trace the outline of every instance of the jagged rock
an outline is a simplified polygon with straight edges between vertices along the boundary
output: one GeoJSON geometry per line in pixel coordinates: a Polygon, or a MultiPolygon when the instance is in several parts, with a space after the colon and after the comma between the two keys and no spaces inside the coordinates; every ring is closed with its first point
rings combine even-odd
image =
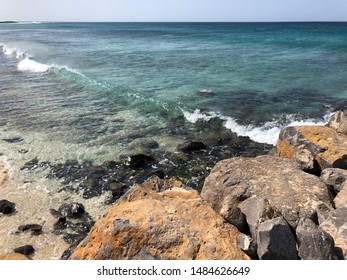
{"type": "Polygon", "coordinates": [[[18,231],[21,232],[29,232],[33,235],[38,235],[42,234],[42,226],[37,224],[26,224],[28,225],[23,225],[18,227],[18,231]]]}
{"type": "Polygon", "coordinates": [[[338,132],[343,134],[347,135],[347,110],[342,110],[344,111],[339,111],[335,113],[331,116],[330,120],[327,125],[328,127],[332,128],[338,132]]]}
{"type": "Polygon", "coordinates": [[[320,176],[321,180],[327,185],[328,185],[333,192],[333,193],[337,194],[341,190],[343,182],[347,181],[347,170],[343,169],[335,168],[328,168],[324,170],[323,170],[320,176]]]}
{"type": "Polygon", "coordinates": [[[295,228],[300,218],[306,217],[311,218],[316,215],[316,207],[322,202],[331,205],[329,194],[327,187],[320,179],[313,175],[303,172],[295,162],[289,160],[271,156],[260,156],[255,158],[241,158],[243,157],[229,159],[218,162],[212,170],[210,174],[205,180],[201,195],[204,200],[209,203],[216,212],[221,214],[228,221],[233,223],[233,218],[228,215],[230,209],[239,207],[240,203],[253,196],[260,198],[266,199],[273,208],[277,209],[290,225],[295,228]]]}
{"type": "Polygon", "coordinates": [[[334,260],[338,259],[334,249],[334,241],[332,237],[316,225],[312,220],[304,218],[300,220],[297,227],[296,232],[298,243],[298,247],[299,257],[304,260],[334,260]]]}
{"type": "Polygon", "coordinates": [[[34,247],[31,245],[27,245],[19,247],[18,247],[13,250],[15,254],[16,253],[21,254],[27,256],[28,256],[32,255],[35,251],[34,247]]]}
{"type": "Polygon", "coordinates": [[[10,254],[0,254],[0,260],[28,260],[30,259],[25,256],[21,254],[17,253],[12,253],[10,254]]]}
{"type": "Polygon", "coordinates": [[[15,213],[15,203],[13,203],[7,200],[0,200],[0,213],[5,214],[5,215],[12,214],[14,211],[15,213]]]}
{"type": "Polygon", "coordinates": [[[205,143],[197,141],[192,141],[194,142],[186,142],[182,144],[181,144],[176,148],[179,150],[185,153],[189,153],[201,150],[206,149],[205,143]]]}
{"type": "Polygon", "coordinates": [[[238,248],[236,240],[238,232],[232,225],[228,224],[219,216],[203,201],[196,191],[189,191],[175,187],[159,193],[151,189],[157,187],[141,186],[136,185],[130,191],[107,210],[95,224],[86,239],[81,242],[72,254],[71,259],[137,259],[142,256],[146,259],[170,259],[174,260],[185,259],[248,259],[247,255],[238,248]]]}
{"type": "Polygon", "coordinates": [[[253,259],[258,259],[256,242],[249,236],[245,234],[241,233],[240,233],[237,238],[237,243],[239,248],[243,251],[250,257],[253,259]]]}
{"type": "Polygon", "coordinates": [[[269,204],[268,200],[260,197],[253,196],[240,203],[239,207],[242,213],[246,216],[246,220],[250,230],[251,235],[255,240],[259,223],[261,223],[267,220],[275,218],[281,216],[280,212],[269,204]]]}
{"type": "Polygon", "coordinates": [[[67,204],[64,204],[60,206],[58,210],[62,215],[62,216],[70,218],[80,218],[85,212],[84,206],[82,204],[78,203],[71,203],[67,204]]]}
{"type": "Polygon", "coordinates": [[[332,206],[333,205],[322,203],[324,202],[319,202],[317,206],[317,220],[318,224],[320,224],[324,222],[330,215],[330,212],[334,210],[332,206]]]}
{"type": "Polygon", "coordinates": [[[265,260],[294,260],[298,259],[297,257],[296,244],[295,238],[287,222],[281,217],[279,217],[274,219],[265,221],[258,226],[257,241],[258,247],[257,251],[259,258],[265,260]]]}
{"type": "Polygon", "coordinates": [[[324,126],[297,126],[295,127],[287,127],[281,130],[277,144],[277,154],[279,157],[291,159],[299,163],[302,169],[311,173],[319,174],[321,170],[328,168],[336,168],[347,169],[347,135],[337,133],[334,129],[324,126]]]}
{"type": "Polygon", "coordinates": [[[334,200],[335,207],[338,208],[347,207],[347,183],[346,181],[343,185],[341,190],[337,195],[334,200]]]}
{"type": "Polygon", "coordinates": [[[330,216],[326,219],[319,225],[321,229],[331,235],[334,240],[335,244],[335,247],[339,248],[341,251],[341,253],[346,260],[347,258],[347,208],[345,207],[341,207],[343,208],[338,208],[332,211],[330,211],[330,216]]]}

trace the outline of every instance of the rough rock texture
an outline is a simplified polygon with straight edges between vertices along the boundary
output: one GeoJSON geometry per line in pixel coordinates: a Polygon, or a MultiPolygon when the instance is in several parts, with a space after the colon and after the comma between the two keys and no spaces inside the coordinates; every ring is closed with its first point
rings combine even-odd
{"type": "Polygon", "coordinates": [[[347,207],[347,182],[345,182],[341,190],[337,195],[334,200],[335,207],[338,208],[347,207]]]}
{"type": "Polygon", "coordinates": [[[342,188],[342,186],[345,181],[347,181],[347,170],[343,169],[335,168],[326,168],[328,169],[323,170],[320,176],[321,180],[327,185],[331,188],[331,189],[336,195],[342,188]]]}
{"type": "Polygon", "coordinates": [[[299,252],[299,257],[304,260],[331,260],[338,259],[334,249],[334,241],[331,236],[318,227],[312,220],[304,218],[300,220],[296,232],[298,242],[299,252]]]}
{"type": "Polygon", "coordinates": [[[336,210],[330,211],[328,218],[323,221],[319,226],[323,230],[332,236],[335,242],[335,247],[339,248],[341,250],[341,254],[346,260],[347,258],[347,210],[346,206],[341,208],[337,208],[336,210]]]}
{"type": "Polygon", "coordinates": [[[297,257],[296,244],[295,237],[286,221],[281,217],[279,217],[274,219],[268,220],[260,224],[258,230],[257,239],[258,247],[257,251],[260,259],[275,260],[294,260],[298,259],[297,257]]]}
{"type": "Polygon", "coordinates": [[[335,113],[331,116],[330,120],[327,125],[328,127],[332,128],[338,132],[347,135],[347,110],[342,110],[344,111],[339,111],[335,113]]]}
{"type": "Polygon", "coordinates": [[[293,160],[300,164],[301,168],[306,171],[319,174],[321,170],[332,167],[337,168],[347,169],[347,135],[337,133],[334,129],[324,126],[298,126],[294,127],[287,127],[281,130],[277,144],[277,156],[284,158],[288,158],[293,160]]]}
{"type": "Polygon", "coordinates": [[[240,250],[237,245],[238,231],[231,225],[227,223],[212,210],[210,206],[203,202],[197,192],[174,187],[160,193],[154,192],[147,182],[147,186],[135,186],[124,196],[108,209],[102,217],[98,220],[85,240],[81,242],[72,255],[70,259],[206,259],[248,259],[247,255],[240,250]]]}
{"type": "Polygon", "coordinates": [[[266,199],[273,209],[277,209],[280,213],[291,226],[295,228],[300,218],[311,218],[316,215],[316,209],[319,203],[323,202],[329,205],[331,204],[328,190],[326,185],[317,177],[303,172],[296,163],[287,159],[283,159],[271,156],[260,156],[255,158],[234,158],[221,161],[217,163],[205,181],[201,194],[202,198],[211,205],[214,210],[219,213],[228,221],[233,224],[234,217],[229,215],[232,209],[239,209],[240,203],[253,196],[260,198],[266,199]]]}
{"type": "Polygon", "coordinates": [[[21,254],[17,253],[13,253],[11,254],[0,254],[0,260],[28,260],[30,259],[25,256],[21,254]]]}
{"type": "Polygon", "coordinates": [[[240,249],[253,259],[258,259],[257,250],[257,246],[255,240],[254,240],[249,236],[245,234],[241,233],[240,233],[237,238],[237,243],[240,249]]]}

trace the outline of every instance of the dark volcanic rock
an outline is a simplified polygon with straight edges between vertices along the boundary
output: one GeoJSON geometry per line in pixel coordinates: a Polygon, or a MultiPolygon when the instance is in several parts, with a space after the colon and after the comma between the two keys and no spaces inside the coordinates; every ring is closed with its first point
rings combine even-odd
{"type": "Polygon", "coordinates": [[[33,235],[38,235],[42,234],[42,226],[37,224],[29,224],[25,225],[19,226],[18,230],[21,232],[29,232],[33,235]]]}
{"type": "Polygon", "coordinates": [[[15,203],[13,203],[7,200],[0,200],[0,213],[7,215],[13,213],[15,210],[15,203]]]}
{"type": "Polygon", "coordinates": [[[259,258],[265,260],[297,260],[296,242],[293,234],[288,224],[282,217],[279,217],[274,219],[266,221],[260,224],[258,228],[257,240],[258,248],[257,250],[259,258]]]}
{"type": "Polygon", "coordinates": [[[185,153],[189,153],[188,154],[195,151],[199,151],[207,148],[203,142],[196,141],[192,141],[194,142],[188,142],[181,144],[178,146],[178,150],[179,150],[185,153]]]}
{"type": "Polygon", "coordinates": [[[333,260],[338,259],[335,252],[334,247],[334,241],[332,237],[317,226],[312,220],[308,219],[301,219],[298,224],[296,231],[299,249],[299,257],[304,260],[333,260]]]}
{"type": "Polygon", "coordinates": [[[27,256],[32,255],[35,251],[34,247],[31,245],[27,245],[19,247],[18,247],[13,250],[16,254],[17,253],[27,256]]]}
{"type": "Polygon", "coordinates": [[[9,143],[15,143],[22,142],[23,140],[23,138],[19,137],[10,137],[12,138],[8,138],[2,139],[2,140],[9,143]]]}
{"type": "Polygon", "coordinates": [[[78,203],[70,203],[68,204],[63,204],[63,205],[59,207],[58,211],[62,214],[62,216],[69,218],[80,218],[85,212],[84,206],[82,204],[78,203]]]}
{"type": "Polygon", "coordinates": [[[141,168],[145,167],[146,165],[154,162],[155,160],[152,156],[143,154],[139,154],[137,155],[133,155],[128,157],[126,161],[126,163],[129,167],[134,169],[141,168]]]}

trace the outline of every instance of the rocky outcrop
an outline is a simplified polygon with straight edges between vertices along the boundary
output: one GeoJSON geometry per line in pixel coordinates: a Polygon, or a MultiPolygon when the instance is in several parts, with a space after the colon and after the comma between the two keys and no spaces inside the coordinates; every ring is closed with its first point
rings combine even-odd
{"type": "Polygon", "coordinates": [[[290,159],[298,163],[302,169],[308,172],[318,174],[323,170],[327,168],[336,168],[347,169],[347,135],[342,134],[327,126],[297,126],[295,127],[287,127],[281,130],[277,144],[277,156],[290,159]]]}
{"type": "Polygon", "coordinates": [[[339,111],[335,113],[331,116],[330,120],[327,125],[328,127],[332,128],[338,132],[343,134],[347,135],[347,110],[342,110],[344,111],[339,111]]]}
{"type": "Polygon", "coordinates": [[[233,214],[238,209],[245,211],[246,221],[250,221],[249,228],[256,228],[255,220],[259,217],[260,221],[275,217],[280,214],[295,229],[300,218],[314,218],[318,204],[323,202],[329,205],[331,204],[328,190],[326,186],[318,177],[303,172],[297,164],[289,160],[270,156],[260,156],[255,158],[234,158],[221,161],[215,165],[210,174],[206,179],[201,194],[202,198],[211,205],[213,209],[231,223],[238,222],[237,218],[233,214]],[[248,199],[260,200],[254,204],[261,209],[251,209],[246,211],[244,206],[248,199]]]}
{"type": "Polygon", "coordinates": [[[216,214],[211,207],[204,202],[196,191],[190,191],[174,186],[170,186],[166,183],[166,190],[159,192],[155,191],[157,182],[152,184],[147,182],[145,186],[136,185],[124,196],[106,211],[93,227],[86,239],[82,241],[72,254],[71,259],[177,259],[208,259],[212,260],[231,259],[248,259],[247,255],[240,250],[237,245],[238,231],[231,225],[225,222],[222,217],[216,214]]]}

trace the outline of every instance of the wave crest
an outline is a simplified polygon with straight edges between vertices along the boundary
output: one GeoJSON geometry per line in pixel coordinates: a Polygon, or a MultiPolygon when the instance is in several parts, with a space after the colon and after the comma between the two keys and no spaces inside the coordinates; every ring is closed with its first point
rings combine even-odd
{"type": "Polygon", "coordinates": [[[226,116],[216,112],[203,112],[199,109],[197,109],[192,113],[182,110],[184,116],[189,122],[194,123],[200,120],[208,121],[214,118],[218,118],[224,121],[224,126],[234,132],[240,136],[247,136],[254,141],[261,143],[265,143],[275,145],[278,139],[279,134],[281,129],[286,126],[311,125],[325,125],[329,119],[331,112],[327,112],[325,116],[323,121],[319,119],[309,119],[297,121],[295,116],[291,114],[285,116],[286,120],[285,124],[274,121],[268,122],[263,125],[258,127],[251,125],[246,125],[246,126],[238,124],[232,117],[226,116]]]}

